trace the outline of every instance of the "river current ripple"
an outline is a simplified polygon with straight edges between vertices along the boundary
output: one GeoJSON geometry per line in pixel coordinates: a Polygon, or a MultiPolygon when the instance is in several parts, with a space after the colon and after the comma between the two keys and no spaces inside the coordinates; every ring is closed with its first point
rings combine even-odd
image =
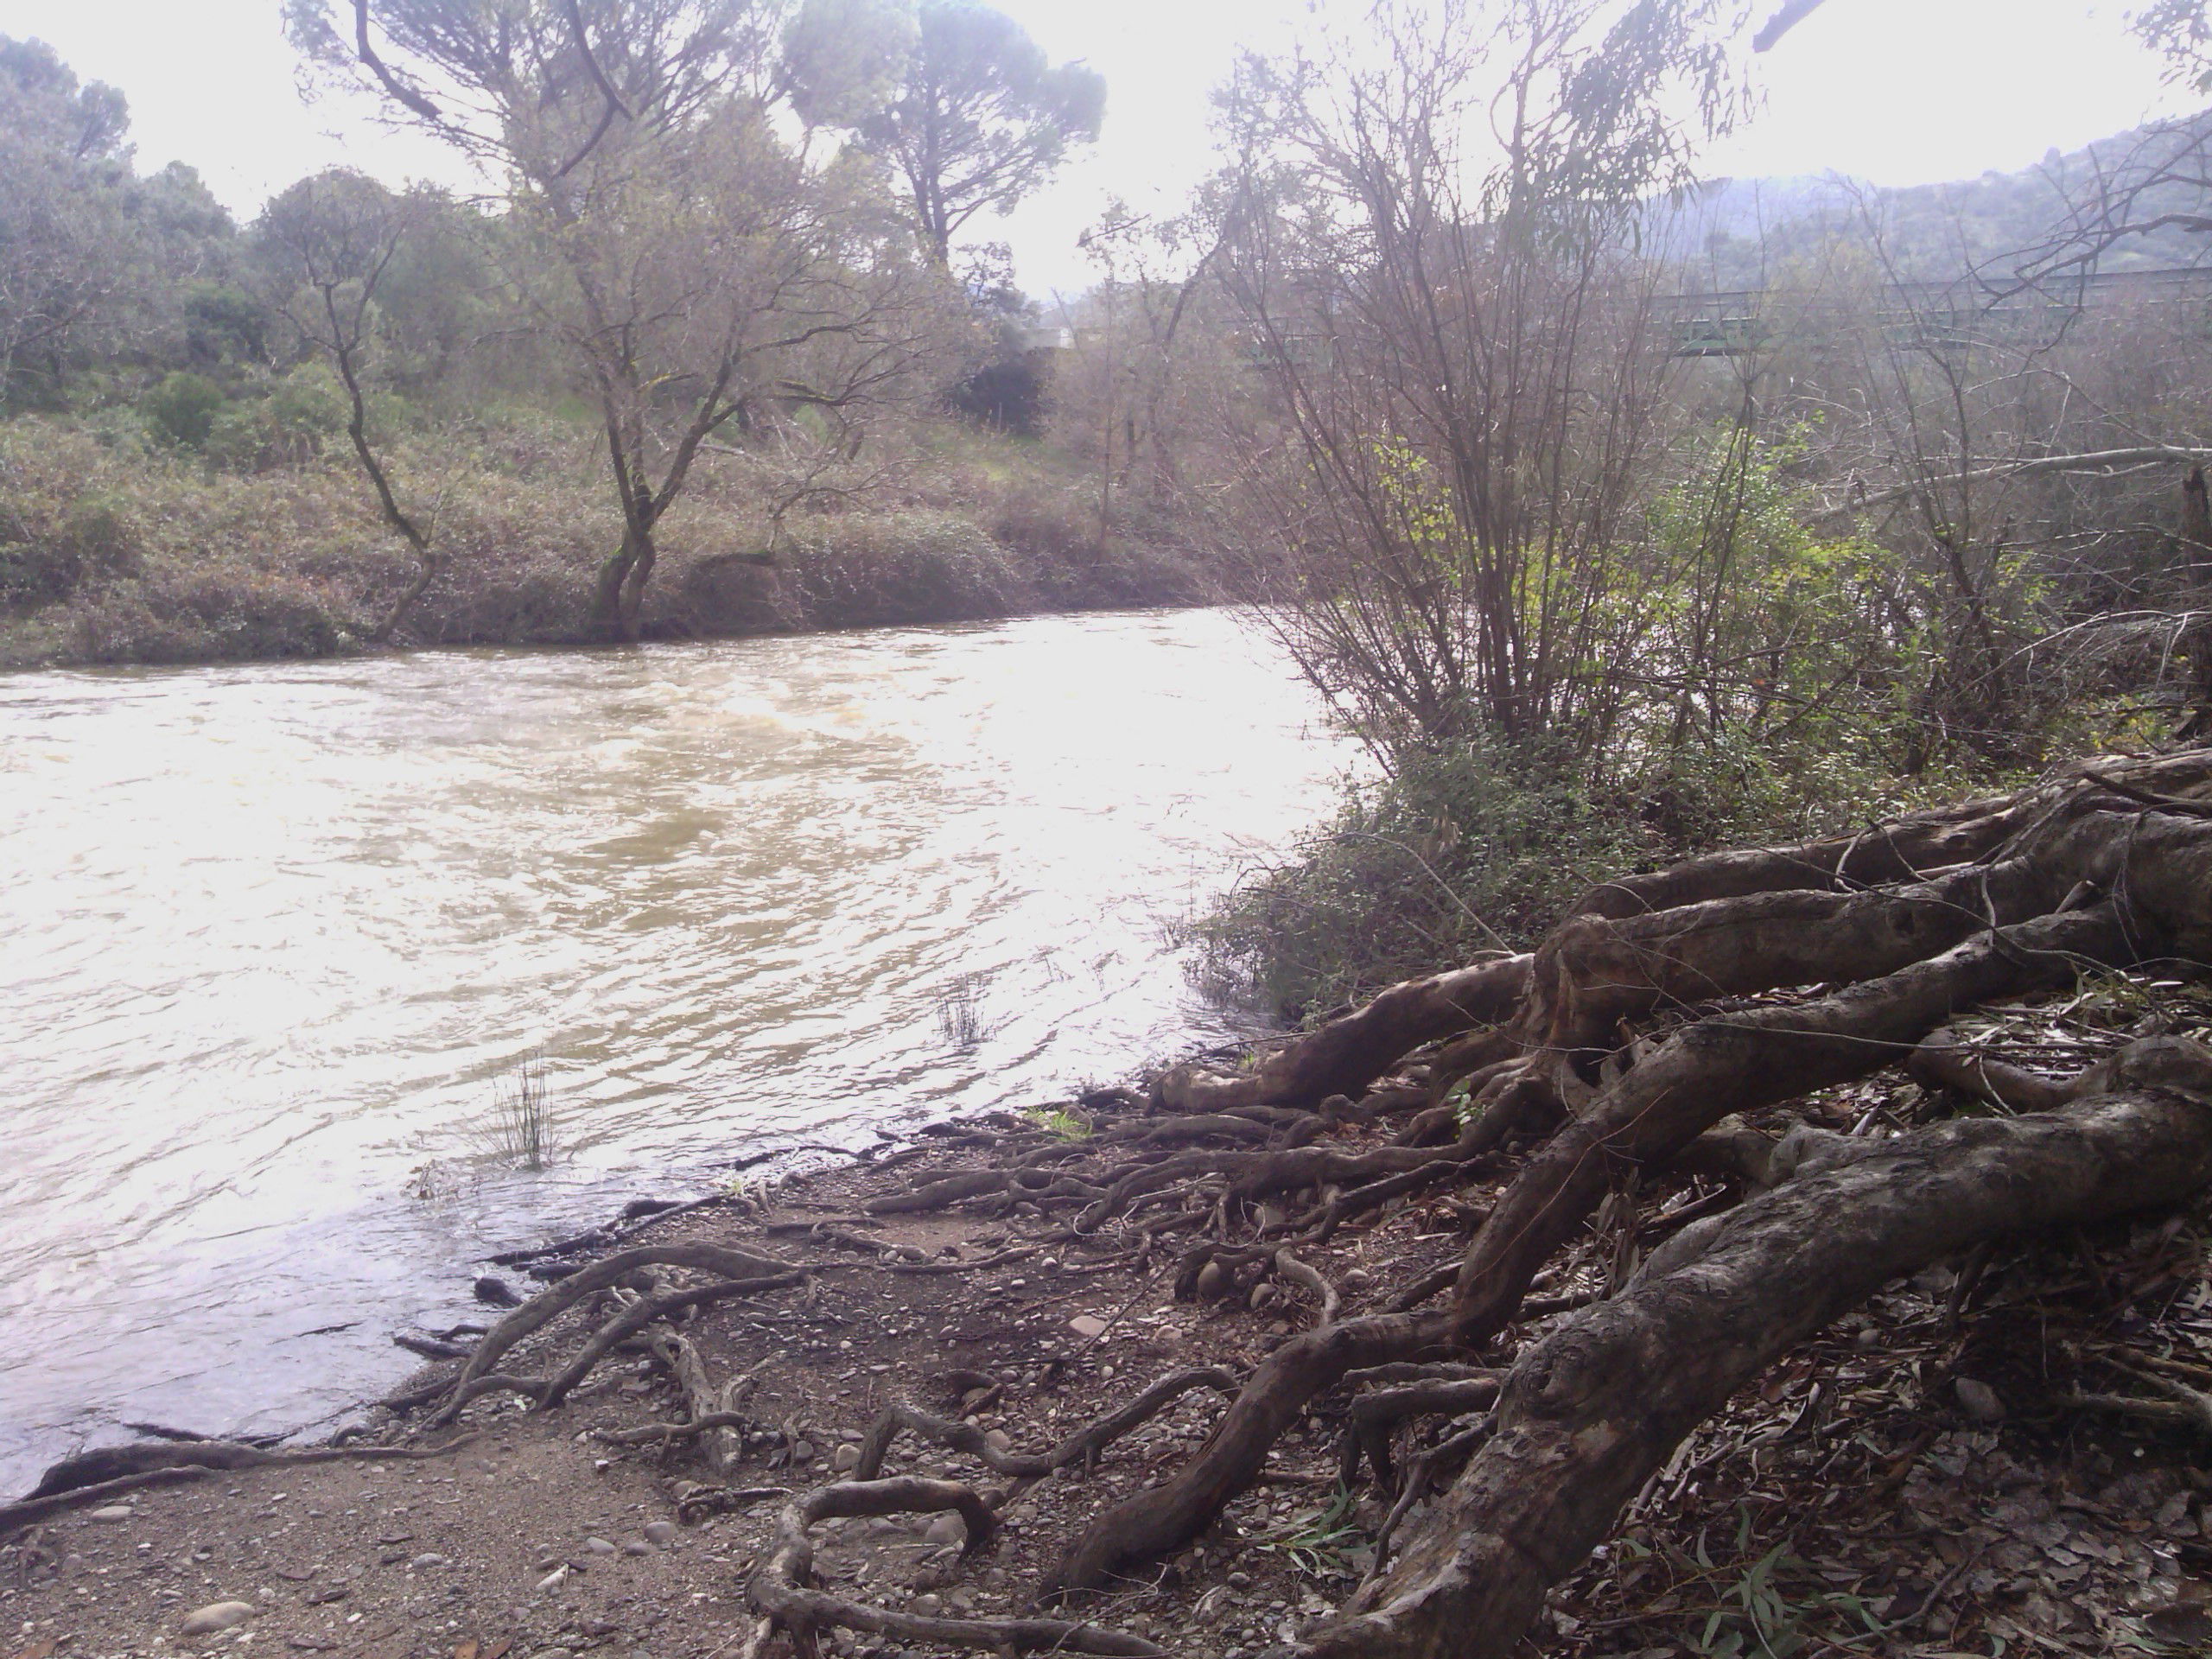
{"type": "Polygon", "coordinates": [[[468,1275],[482,1255],[602,1217],[619,1199],[711,1191],[740,1155],[804,1141],[853,1145],[955,1112],[1038,1103],[1237,1027],[1192,989],[1174,925],[1325,810],[1350,756],[1281,658],[1225,613],[1074,617],[602,652],[454,652],[329,663],[36,673],[0,678],[0,1493],[23,1488],[43,1463],[140,1420],[222,1433],[313,1428],[412,1368],[389,1333],[469,1318],[468,1275]],[[534,1174],[494,1150],[497,1093],[530,1054],[541,1053],[558,1158],[534,1174]]]}

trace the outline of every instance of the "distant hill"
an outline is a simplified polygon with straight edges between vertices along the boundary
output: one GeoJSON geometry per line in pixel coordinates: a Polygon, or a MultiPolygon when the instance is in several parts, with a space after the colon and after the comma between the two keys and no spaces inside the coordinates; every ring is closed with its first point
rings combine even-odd
{"type": "MultiPolygon", "coordinates": [[[[1666,233],[1675,254],[1701,275],[1693,280],[1718,289],[1762,287],[1775,273],[1839,245],[1867,244],[1874,233],[1899,276],[1911,280],[1943,281],[2045,244],[2072,218],[2076,203],[2094,200],[2097,176],[2139,182],[2160,165],[2196,156],[2198,176],[2212,172],[2212,111],[2183,124],[2163,124],[2115,136],[2067,155],[2052,149],[2036,167],[1947,183],[1892,189],[1838,175],[1720,179],[1700,188],[1666,233]]],[[[2100,261],[2102,270],[2158,269],[2212,263],[2212,237],[2171,226],[2115,244],[2100,261]]],[[[2212,192],[2191,181],[2155,186],[2137,201],[2133,217],[2139,220],[2169,211],[2212,213],[2212,192]]]]}

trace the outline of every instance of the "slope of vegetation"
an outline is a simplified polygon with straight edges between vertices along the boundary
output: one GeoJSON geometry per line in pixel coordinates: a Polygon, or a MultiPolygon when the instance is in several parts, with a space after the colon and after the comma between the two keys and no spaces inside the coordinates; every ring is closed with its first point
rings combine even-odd
{"type": "MultiPolygon", "coordinates": [[[[217,444],[288,419],[300,454],[268,465],[230,467],[197,449],[143,437],[134,420],[24,416],[0,426],[0,666],[319,656],[364,649],[415,572],[406,545],[386,532],[353,465],[330,448],[328,391],[310,369],[293,372],[326,397],[303,420],[290,409],[301,388],[285,384],[221,404],[217,444]]],[[[1205,602],[1217,592],[1203,563],[1164,518],[1101,536],[1091,483],[1035,443],[944,423],[918,423],[906,436],[898,479],[853,509],[811,514],[791,524],[766,564],[766,511],[740,466],[715,460],[666,525],[664,563],[639,619],[645,638],[685,639],[963,620],[1044,610],[1205,602]]],[[[562,644],[595,638],[590,612],[600,566],[620,533],[589,427],[521,411],[497,422],[400,430],[388,445],[396,469],[435,486],[433,519],[447,561],[405,617],[398,639],[418,645],[562,644]]]]}
{"type": "Polygon", "coordinates": [[[1009,22],[960,4],[766,7],[744,29],[729,6],[602,7],[536,36],[531,62],[492,62],[428,0],[378,19],[391,41],[372,70],[315,4],[292,7],[291,29],[319,74],[361,79],[484,168],[488,194],[475,202],[339,171],[300,180],[238,226],[185,167],[138,173],[121,94],[77,77],[37,41],[0,43],[0,665],[327,654],[384,644],[571,643],[934,621],[1053,608],[1199,602],[1219,592],[1168,501],[1109,503],[1094,467],[1057,436],[1048,356],[1030,348],[1033,315],[980,249],[956,272],[950,232],[1034,188],[1097,129],[1103,90],[1089,70],[1054,66],[1009,22]]]}

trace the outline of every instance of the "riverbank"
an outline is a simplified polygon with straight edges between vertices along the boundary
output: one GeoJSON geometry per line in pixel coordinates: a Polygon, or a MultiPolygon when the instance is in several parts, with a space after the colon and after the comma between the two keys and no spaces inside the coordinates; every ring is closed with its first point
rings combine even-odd
{"type": "MultiPolygon", "coordinates": [[[[1297,1243],[1294,1271],[1264,1247],[1225,1276],[1196,1276],[1184,1242],[1210,1212],[1135,1206],[1109,1221],[1068,1223],[1128,1148],[1206,1142],[1206,1123],[1105,1098],[970,1121],[860,1166],[748,1185],[702,1205],[648,1216],[534,1267],[557,1287],[613,1250],[659,1254],[658,1296],[679,1288],[677,1261],[718,1263],[694,1288],[759,1275],[671,1322],[652,1351],[612,1355],[543,1414],[495,1388],[443,1428],[427,1420],[459,1361],[426,1373],[406,1411],[378,1410],[350,1461],[251,1468],[94,1497],[14,1536],[0,1562],[0,1626],[31,1659],[213,1650],[329,1652],[397,1659],[554,1659],[581,1653],[692,1659],[750,1652],[780,1510],[889,1446],[881,1472],[958,1482],[981,1495],[996,1524],[978,1548],[950,1512],[925,1509],[816,1525],[814,1575],[822,1592],[893,1629],[824,1637],[836,1654],[948,1653],[911,1621],[1016,1618],[1075,1535],[1106,1505],[1173,1471],[1219,1421],[1219,1395],[1296,1330],[1431,1294],[1520,1158],[1510,1147],[1491,1178],[1441,1196],[1402,1192],[1297,1243]],[[887,1419],[894,1404],[962,1424],[936,1442],[887,1419]],[[1196,1382],[1154,1414],[1115,1412],[1173,1376],[1196,1382]],[[685,1429],[710,1395],[734,1432],[685,1429]]],[[[2188,1649],[2212,1632],[2211,1486],[2189,1435],[2063,1405],[2085,1338],[2123,1319],[2131,1348],[2200,1344],[2201,1214],[2027,1247],[1964,1289],[1948,1268],[1895,1286],[1806,1347],[1689,1440],[1613,1541],[1553,1599],[1528,1650],[1574,1658],[1758,1650],[1713,1643],[1745,1632],[1931,1658],[2018,1641],[2050,1651],[2188,1649]]],[[[1083,1611],[1131,1650],[1231,1659],[1257,1654],[1343,1601],[1370,1563],[1389,1505],[1343,1449],[1355,1422],[1332,1394],[1279,1440],[1265,1478],[1191,1548],[1083,1611]]],[[[1355,1154],[1383,1147],[1424,1097],[1418,1067],[1332,1121],[1322,1146],[1355,1154]]],[[[1611,1248],[1594,1236],[1502,1346],[1497,1364],[1573,1315],[1611,1248]]],[[[2103,1041],[2140,1008],[2098,1009],[2071,995],[2012,1015],[2024,1039],[2103,1041]]],[[[613,1305],[550,1321],[497,1369],[556,1371],[613,1305]]],[[[1473,1393],[1398,1435],[1393,1454],[1411,1459],[1481,1419],[1473,1393]]],[[[1820,1115],[1836,1125],[1901,1103],[1883,1081],[1832,1092],[1820,1115]]],[[[1683,1196],[1663,1185],[1644,1195],[1662,1215],[1683,1196]]]]}
{"type": "MultiPolygon", "coordinates": [[[[0,424],[0,669],[344,657],[364,652],[415,573],[415,560],[382,523],[359,472],[337,450],[222,466],[194,452],[154,448],[88,423],[23,416],[0,424]]],[[[1124,504],[1102,520],[1096,481],[1039,443],[939,422],[921,425],[881,460],[880,486],[864,499],[785,512],[740,456],[709,454],[662,531],[660,562],[640,613],[643,636],[655,639],[738,638],[1104,609],[1205,604],[1221,596],[1207,563],[1162,512],[1124,504]]],[[[550,645],[595,642],[590,609],[601,563],[621,539],[594,431],[547,417],[512,416],[459,433],[412,435],[397,442],[399,472],[434,497],[438,574],[391,637],[402,645],[550,645]]]]}

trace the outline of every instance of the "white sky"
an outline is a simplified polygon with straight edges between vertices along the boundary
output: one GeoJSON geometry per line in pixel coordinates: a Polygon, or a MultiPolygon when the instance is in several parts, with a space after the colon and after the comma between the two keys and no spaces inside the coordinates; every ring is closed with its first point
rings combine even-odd
{"type": "MultiPolygon", "coordinates": [[[[1770,103],[1764,117],[1713,155],[1713,174],[1848,173],[1887,184],[1931,182],[2017,167],[2134,124],[2161,105],[2158,65],[2127,38],[2116,0],[1831,0],[1759,62],[1770,103]]],[[[381,130],[363,108],[329,101],[303,106],[274,0],[0,0],[0,33],[48,40],[84,78],[111,81],[129,96],[141,166],[188,161],[242,219],[276,188],[319,167],[343,162],[390,177],[453,174],[429,141],[381,130]]],[[[1058,59],[1083,58],[1109,83],[1105,137],[1095,149],[1008,220],[977,220],[972,233],[1013,242],[1024,285],[1039,296],[1084,286],[1090,272],[1073,242],[1111,195],[1167,212],[1208,167],[1207,94],[1241,45],[1273,46],[1306,10],[1305,0],[998,0],[1058,59]]]]}

